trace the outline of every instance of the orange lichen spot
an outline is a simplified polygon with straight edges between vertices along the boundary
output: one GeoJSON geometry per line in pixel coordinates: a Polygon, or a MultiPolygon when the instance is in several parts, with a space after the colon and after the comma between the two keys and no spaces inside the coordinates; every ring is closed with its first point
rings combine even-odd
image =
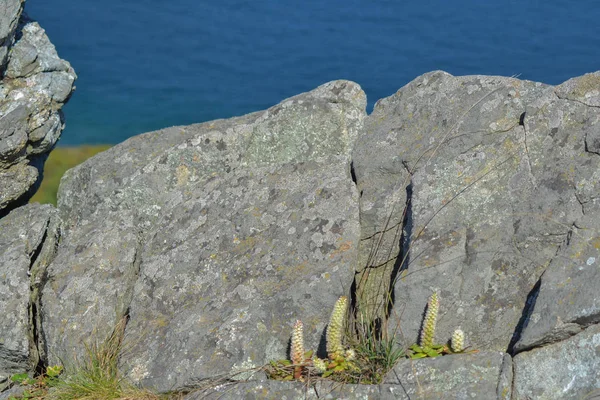
{"type": "Polygon", "coordinates": [[[352,243],[351,241],[347,241],[340,244],[339,247],[330,253],[330,258],[332,258],[338,255],[351,249],[352,247],[352,243]]]}

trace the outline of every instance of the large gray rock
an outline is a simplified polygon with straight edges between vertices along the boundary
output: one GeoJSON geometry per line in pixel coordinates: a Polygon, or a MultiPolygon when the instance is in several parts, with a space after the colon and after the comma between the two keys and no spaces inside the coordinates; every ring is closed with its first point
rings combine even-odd
{"type": "Polygon", "coordinates": [[[59,195],[59,209],[65,223],[63,238],[43,292],[43,323],[52,363],[82,354],[84,338],[106,336],[119,317],[129,314],[127,333],[133,340],[129,345],[126,369],[133,380],[163,391],[192,384],[195,380],[263,364],[273,358],[285,358],[292,325],[296,319],[304,320],[307,345],[316,349],[336,298],[349,292],[358,248],[358,196],[350,174],[350,149],[362,126],[367,100],[357,84],[345,81],[334,81],[261,112],[238,118],[163,130],[130,139],[68,172],[62,180],[59,195]]]}
{"type": "Polygon", "coordinates": [[[514,357],[514,383],[513,400],[538,399],[596,399],[600,394],[600,326],[595,325],[574,336],[561,342],[520,353],[514,357]]]}
{"type": "MultiPolygon", "coordinates": [[[[593,198],[597,197],[600,160],[588,143],[600,130],[600,109],[576,101],[562,100],[557,95],[563,88],[509,78],[477,76],[455,77],[443,72],[433,72],[418,78],[392,96],[379,101],[365,123],[365,133],[359,139],[353,153],[354,168],[361,197],[362,249],[374,248],[374,243],[381,244],[374,257],[361,259],[360,267],[371,266],[368,271],[386,268],[393,287],[392,296],[396,304],[389,326],[395,329],[400,323],[406,346],[416,341],[427,299],[435,289],[441,292],[441,303],[437,341],[447,341],[456,327],[462,326],[472,347],[510,352],[524,325],[527,299],[533,302],[537,280],[550,264],[561,262],[574,267],[581,262],[570,259],[569,246],[578,226],[597,233],[593,198]],[[379,239],[387,225],[386,238],[379,239]]],[[[587,257],[596,252],[592,233],[582,236],[580,247],[588,250],[587,257]]],[[[589,92],[577,95],[590,99],[599,87],[588,84],[577,86],[589,92]]],[[[374,286],[386,284],[379,279],[374,286]]]]}
{"type": "MultiPolygon", "coordinates": [[[[598,220],[598,215],[587,211],[586,215],[593,216],[585,226],[581,225],[572,229],[573,235],[569,240],[568,247],[561,256],[553,259],[548,268],[542,276],[540,288],[532,312],[528,313],[520,339],[515,346],[515,351],[521,351],[565,339],[579,332],[589,326],[600,322],[600,295],[597,289],[597,285],[600,280],[599,252],[600,244],[597,228],[593,227],[598,220]]],[[[585,207],[589,211],[589,203],[585,207]]]]}
{"type": "MultiPolygon", "coordinates": [[[[564,248],[552,261],[542,277],[539,292],[532,310],[526,316],[523,332],[514,349],[520,351],[567,338],[590,325],[600,323],[600,295],[597,290],[597,283],[600,279],[600,238],[598,233],[600,228],[600,171],[596,170],[597,164],[584,160],[573,162],[573,166],[564,173],[572,185],[572,192],[580,206],[583,217],[572,224],[569,236],[564,248]]],[[[598,108],[600,95],[600,72],[571,79],[556,88],[556,92],[559,97],[598,108]]],[[[586,110],[579,131],[579,146],[585,148],[586,153],[593,153],[594,161],[600,153],[600,111],[586,110]]]]}
{"type": "Polygon", "coordinates": [[[38,316],[39,297],[38,292],[45,268],[52,258],[58,235],[58,222],[55,209],[49,205],[32,204],[14,210],[0,221],[0,308],[2,312],[2,323],[0,323],[0,375],[4,373],[10,374],[18,372],[29,371],[36,366],[44,350],[38,336],[39,324],[37,320],[38,316]]]}
{"type": "MultiPolygon", "coordinates": [[[[128,316],[122,368],[129,380],[162,391],[199,388],[216,375],[230,379],[226,385],[188,394],[188,398],[410,398],[553,398],[560,388],[568,399],[597,392],[597,356],[600,302],[597,292],[599,250],[600,110],[595,103],[600,89],[598,73],[572,79],[557,87],[509,78],[480,76],[456,77],[437,71],[418,78],[392,96],[378,101],[371,116],[365,117],[365,95],[355,83],[336,80],[264,111],[236,118],[162,130],[134,137],[67,172],[60,186],[58,215],[50,216],[42,250],[45,262],[32,270],[29,282],[20,269],[11,275],[30,298],[6,305],[10,310],[35,309],[34,318],[10,336],[22,338],[16,352],[34,364],[37,359],[54,364],[84,357],[84,343],[109,336],[120,319],[128,316]],[[340,295],[350,295],[357,309],[403,335],[396,337],[402,346],[416,342],[427,299],[435,289],[441,296],[436,342],[445,343],[459,325],[466,333],[468,347],[479,352],[416,361],[402,360],[381,386],[318,384],[309,390],[304,384],[267,381],[257,369],[270,360],[285,358],[294,320],[304,321],[306,346],[323,353],[323,333],[333,304],[340,295]],[[547,386],[540,376],[553,373],[547,386]]],[[[14,109],[10,120],[18,121],[23,109],[14,109]]],[[[18,124],[11,124],[14,139],[21,136],[18,124]]],[[[22,243],[10,232],[10,247],[22,243]]],[[[37,219],[23,216],[17,226],[37,219]]]]}
{"type": "Polygon", "coordinates": [[[64,125],[63,117],[60,110],[71,94],[76,76],[69,63],[59,58],[54,47],[41,27],[22,13],[22,2],[18,0],[5,0],[0,3],[0,76],[4,77],[0,84],[0,185],[3,189],[0,193],[0,217],[12,209],[26,202],[35,191],[41,180],[43,165],[48,154],[58,140],[64,125]]]}
{"type": "Polygon", "coordinates": [[[478,353],[453,355],[430,359],[410,360],[402,360],[388,375],[385,381],[386,384],[393,384],[402,389],[404,397],[400,398],[439,399],[496,399],[501,400],[510,399],[512,384],[512,361],[510,355],[500,352],[482,352],[478,353]]]}

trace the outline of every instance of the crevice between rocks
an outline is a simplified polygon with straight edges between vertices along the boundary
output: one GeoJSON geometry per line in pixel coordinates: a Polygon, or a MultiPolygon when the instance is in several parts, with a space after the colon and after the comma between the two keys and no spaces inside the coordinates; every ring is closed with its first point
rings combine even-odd
{"type": "Polygon", "coordinates": [[[515,345],[520,339],[523,332],[527,326],[529,322],[532,313],[535,306],[536,301],[540,291],[542,277],[540,277],[527,295],[525,305],[523,309],[522,314],[512,335],[511,340],[507,348],[506,353],[514,357],[517,354],[515,350],[515,345]]]}
{"type": "Polygon", "coordinates": [[[589,146],[588,139],[588,132],[585,133],[584,142],[584,151],[587,153],[591,154],[600,155],[600,150],[598,151],[591,150],[589,146]]]}
{"type": "Polygon", "coordinates": [[[600,108],[600,106],[591,105],[579,100],[570,98],[563,96],[559,95],[561,94],[556,93],[556,90],[553,90],[553,92],[558,99],[561,100],[566,101],[570,101],[575,102],[587,107],[596,108],[600,108]]]}
{"type": "Polygon", "coordinates": [[[388,291],[390,298],[386,311],[386,318],[388,318],[392,311],[395,303],[395,293],[394,288],[398,276],[402,271],[407,270],[410,263],[410,253],[411,239],[413,231],[412,201],[413,189],[412,179],[406,187],[406,201],[403,214],[403,218],[401,226],[402,230],[399,245],[399,253],[391,273],[388,291]]]}
{"type": "Polygon", "coordinates": [[[514,364],[513,360],[511,356],[505,353],[502,360],[496,392],[496,399],[506,399],[511,397],[513,391],[514,385],[514,364]]]}
{"type": "MultiPolygon", "coordinates": [[[[523,332],[526,328],[534,308],[540,289],[544,273],[542,274],[528,295],[521,319],[519,321],[507,350],[507,352],[513,356],[519,353],[560,342],[576,335],[592,325],[600,323],[600,312],[566,321],[562,321],[558,318],[559,324],[553,329],[544,334],[543,336],[532,342],[515,349],[515,345],[520,339],[523,332]]],[[[575,229],[579,229],[574,222],[565,234],[564,244],[557,247],[555,257],[558,257],[563,248],[570,245],[575,229]]]]}
{"type": "Polygon", "coordinates": [[[354,163],[352,160],[350,163],[350,174],[352,181],[356,187],[357,186],[358,186],[356,174],[355,170],[354,163]]]}
{"type": "Polygon", "coordinates": [[[362,312],[363,317],[367,315],[376,330],[381,332],[393,310],[395,302],[395,296],[394,289],[399,273],[408,268],[409,260],[410,241],[412,236],[412,199],[413,185],[411,180],[406,187],[406,198],[402,215],[402,221],[390,227],[389,223],[392,217],[393,209],[388,216],[385,227],[367,238],[360,239],[362,243],[371,247],[366,264],[356,273],[350,289],[351,311],[352,315],[356,320],[362,312]],[[385,241],[384,236],[392,232],[394,236],[391,241],[385,241]],[[379,252],[386,251],[383,257],[379,257],[379,252]],[[390,246],[388,250],[383,249],[385,243],[390,246]]]}
{"type": "Polygon", "coordinates": [[[43,332],[41,313],[42,304],[41,293],[44,286],[47,281],[47,268],[54,258],[61,238],[60,221],[57,216],[54,215],[49,217],[45,227],[44,234],[38,246],[32,254],[28,272],[30,276],[30,291],[28,311],[28,320],[29,358],[31,367],[35,374],[42,374],[47,366],[47,346],[43,332]]]}

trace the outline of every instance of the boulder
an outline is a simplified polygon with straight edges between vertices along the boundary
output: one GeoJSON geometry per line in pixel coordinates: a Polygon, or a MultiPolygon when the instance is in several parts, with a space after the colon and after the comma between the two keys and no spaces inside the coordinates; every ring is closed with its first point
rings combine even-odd
{"type": "Polygon", "coordinates": [[[5,0],[2,6],[3,10],[0,16],[0,75],[3,79],[0,83],[0,185],[3,189],[0,193],[0,217],[4,216],[12,209],[25,203],[35,192],[41,181],[44,163],[49,153],[58,140],[64,126],[64,119],[60,108],[68,101],[73,89],[76,75],[69,63],[59,58],[54,47],[38,23],[30,20],[22,11],[23,4],[22,0],[5,0]]]}
{"type": "MultiPolygon", "coordinates": [[[[556,88],[556,94],[560,98],[573,103],[586,105],[586,112],[576,120],[581,122],[581,126],[571,132],[579,141],[579,149],[584,148],[585,154],[592,154],[591,158],[593,162],[577,153],[566,155],[577,159],[564,166],[567,175],[563,178],[572,186],[570,192],[576,201],[575,206],[579,206],[581,217],[569,226],[569,235],[563,247],[551,261],[541,277],[535,303],[532,303],[524,321],[522,333],[514,348],[519,351],[565,339],[600,321],[600,294],[595,290],[600,279],[600,234],[600,200],[598,196],[600,173],[597,168],[597,159],[600,154],[600,114],[598,110],[600,94],[600,72],[571,79],[556,88]]],[[[569,147],[564,146],[559,151],[563,152],[568,151],[569,147]]]]}
{"type": "MultiPolygon", "coordinates": [[[[16,209],[0,221],[0,260],[5,274],[0,289],[2,305],[21,323],[6,329],[10,344],[0,344],[0,381],[13,371],[60,363],[69,364],[85,356],[85,345],[110,336],[120,320],[127,319],[120,367],[130,381],[163,392],[179,390],[188,398],[231,398],[579,398],[600,393],[598,370],[600,303],[597,291],[599,253],[600,109],[596,103],[600,87],[597,72],[553,86],[510,78],[482,76],[456,77],[437,70],[417,78],[395,94],[377,102],[371,116],[365,113],[366,98],[357,83],[333,81],[265,110],[241,117],[161,130],[134,137],[68,171],[60,184],[58,209],[33,205],[16,209]],[[306,347],[325,357],[324,333],[332,307],[340,295],[350,296],[351,315],[370,322],[404,349],[418,341],[427,300],[434,291],[441,297],[434,342],[445,345],[458,326],[467,334],[465,353],[416,360],[402,359],[379,385],[267,381],[260,367],[272,360],[287,359],[292,326],[297,319],[303,320],[306,347]]],[[[15,108],[9,118],[17,122],[24,110],[15,108]]]]}
{"type": "Polygon", "coordinates": [[[2,13],[0,13],[0,70],[4,72],[10,48],[14,40],[15,32],[19,19],[23,9],[23,1],[19,0],[3,0],[2,5],[2,13]]]}
{"type": "Polygon", "coordinates": [[[543,399],[596,399],[600,394],[600,359],[599,355],[600,343],[600,326],[596,324],[565,340],[549,345],[522,352],[514,356],[514,375],[513,400],[538,398],[543,399]]]}
{"type": "MultiPolygon", "coordinates": [[[[427,300],[434,290],[441,296],[437,340],[444,343],[460,325],[473,348],[514,353],[514,345],[520,338],[538,292],[541,275],[553,269],[567,269],[572,273],[598,256],[597,201],[600,159],[593,149],[593,139],[600,131],[600,108],[570,98],[594,100],[599,87],[597,78],[585,76],[557,87],[511,78],[480,76],[455,77],[438,71],[419,77],[393,95],[377,102],[373,112],[365,121],[365,133],[359,137],[353,153],[353,164],[361,199],[361,263],[359,270],[375,276],[378,269],[391,289],[390,329],[402,329],[406,346],[416,342],[427,300]]],[[[586,324],[597,321],[597,296],[588,290],[582,293],[570,320],[587,317],[586,324]]],[[[382,284],[381,278],[369,286],[367,274],[362,273],[357,287],[365,286],[363,309],[371,310],[370,301],[380,305],[368,293],[382,284]]],[[[592,265],[578,280],[590,283],[596,269],[592,265]]],[[[565,290],[580,290],[580,286],[569,285],[563,272],[565,290]]],[[[555,293],[547,297],[550,307],[557,308],[555,293]]],[[[541,342],[537,330],[534,338],[527,340],[541,342]]],[[[555,286],[561,278],[552,278],[555,286]]]]}
{"type": "Polygon", "coordinates": [[[118,319],[128,314],[128,375],[136,382],[163,391],[191,385],[198,380],[261,365],[272,359],[286,358],[291,328],[296,319],[304,320],[306,344],[317,349],[336,298],[349,293],[354,272],[359,240],[358,197],[350,172],[350,151],[365,118],[366,97],[358,85],[345,81],[336,81],[287,100],[267,110],[242,117],[168,129],[135,137],[93,158],[68,172],[60,184],[58,209],[64,221],[64,233],[55,259],[48,270],[48,280],[43,291],[42,318],[52,364],[83,354],[83,343],[90,335],[105,337],[118,319]]]}
{"type": "Polygon", "coordinates": [[[478,352],[469,354],[457,354],[429,359],[400,361],[388,375],[384,383],[396,385],[396,390],[402,387],[403,398],[410,399],[414,398],[425,399],[510,399],[512,387],[512,359],[508,354],[500,352],[478,352]]]}
{"type": "Polygon", "coordinates": [[[0,375],[8,378],[11,374],[31,371],[46,354],[40,339],[39,308],[40,303],[39,287],[43,279],[44,270],[52,258],[59,233],[59,222],[54,207],[47,205],[32,204],[14,210],[0,221],[0,308],[3,312],[3,321],[11,321],[0,325],[0,375]]]}

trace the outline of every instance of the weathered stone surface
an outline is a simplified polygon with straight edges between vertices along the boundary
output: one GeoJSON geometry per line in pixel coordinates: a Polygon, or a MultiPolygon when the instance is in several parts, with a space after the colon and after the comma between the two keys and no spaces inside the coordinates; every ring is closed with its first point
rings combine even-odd
{"type": "Polygon", "coordinates": [[[0,221],[0,308],[2,312],[2,322],[0,326],[0,373],[14,373],[32,369],[32,359],[38,355],[30,353],[37,350],[37,344],[33,337],[32,322],[36,319],[30,319],[31,306],[35,301],[32,291],[32,287],[37,284],[36,279],[39,275],[40,268],[47,260],[42,259],[47,255],[42,250],[47,237],[56,235],[56,227],[54,221],[56,211],[52,206],[46,205],[32,204],[14,210],[0,221]],[[49,229],[54,231],[49,233],[49,229]]]}
{"type": "Polygon", "coordinates": [[[574,336],[561,342],[520,353],[514,357],[514,385],[513,400],[536,399],[589,399],[596,398],[600,392],[600,325],[594,325],[574,336]]]}
{"type": "MultiPolygon", "coordinates": [[[[128,316],[122,369],[130,380],[160,391],[197,388],[216,376],[239,379],[239,383],[188,394],[192,398],[499,398],[572,398],[598,393],[597,356],[600,314],[597,290],[600,234],[600,107],[595,106],[597,73],[574,79],[556,87],[509,78],[477,76],[455,77],[440,71],[426,74],[377,104],[372,115],[365,117],[365,95],[355,83],[337,80],[263,111],[236,118],[162,130],[135,137],[67,172],[60,187],[58,216],[49,211],[45,239],[29,280],[21,274],[19,283],[29,291],[29,301],[6,307],[35,309],[25,333],[42,333],[19,351],[32,363],[38,358],[53,364],[83,357],[83,342],[105,338],[121,317],[128,316]],[[416,342],[426,302],[433,290],[439,291],[441,302],[435,341],[444,344],[459,325],[466,334],[466,345],[480,352],[399,363],[383,385],[374,386],[294,383],[247,379],[244,371],[287,356],[291,328],[296,319],[304,320],[306,348],[324,351],[323,333],[335,300],[355,288],[358,310],[391,317],[387,326],[403,335],[395,338],[406,346],[416,342]],[[383,307],[390,289],[393,308],[383,307]],[[506,353],[517,354],[514,381],[512,358],[506,353]],[[553,374],[547,386],[542,377],[553,374]]],[[[25,108],[12,108],[3,153],[21,157],[20,131],[40,138],[62,121],[49,119],[34,130],[18,124],[25,108]]],[[[20,70],[29,73],[42,65],[27,61],[28,48],[23,47],[20,70]]]]}
{"type": "Polygon", "coordinates": [[[512,385],[512,361],[510,355],[499,352],[481,352],[479,353],[444,356],[431,359],[409,360],[402,360],[388,375],[384,383],[396,385],[397,390],[401,388],[406,398],[433,399],[510,399],[512,385]]]}
{"type": "Polygon", "coordinates": [[[0,196],[0,216],[4,215],[13,208],[25,203],[34,192],[41,179],[43,164],[48,154],[59,138],[64,125],[63,119],[60,109],[70,96],[76,76],[69,63],[59,58],[54,47],[41,27],[22,13],[22,2],[5,0],[0,5],[0,75],[4,78],[0,84],[0,187],[5,187],[0,196]]]}
{"type": "MultiPolygon", "coordinates": [[[[0,392],[0,400],[9,400],[22,397],[25,391],[25,387],[21,386],[13,386],[8,389],[8,390],[0,392]]],[[[2,386],[1,382],[0,384],[0,388],[2,386]]]]}
{"type": "Polygon", "coordinates": [[[17,24],[22,11],[23,4],[23,0],[1,0],[0,3],[0,77],[2,77],[9,49],[14,39],[14,34],[17,24]]]}
{"type": "MultiPolygon", "coordinates": [[[[25,163],[21,163],[11,166],[7,169],[0,169],[0,180],[2,181],[3,189],[0,193],[0,209],[4,208],[5,209],[16,199],[17,199],[31,187],[35,184],[38,179],[39,173],[38,169],[25,163]]],[[[2,215],[2,211],[0,211],[0,216],[2,215]]]]}
{"type": "Polygon", "coordinates": [[[403,392],[401,387],[394,385],[360,385],[336,383],[325,381],[319,381],[309,384],[298,382],[286,382],[267,380],[253,381],[222,385],[215,388],[193,392],[185,396],[183,400],[194,400],[209,399],[213,400],[262,399],[285,399],[294,400],[319,399],[370,400],[381,400],[410,399],[403,392]]]}
{"type": "Polygon", "coordinates": [[[600,322],[600,295],[597,289],[600,278],[599,254],[600,244],[600,239],[597,234],[600,214],[591,212],[590,207],[593,203],[587,203],[585,215],[592,217],[585,221],[585,226],[572,227],[572,235],[569,239],[568,246],[560,257],[554,258],[548,268],[542,276],[539,293],[536,297],[533,312],[527,318],[520,339],[515,346],[516,352],[565,339],[579,332],[588,326],[600,322]]]}
{"type": "Polygon", "coordinates": [[[347,293],[352,279],[359,235],[357,198],[353,184],[343,166],[308,162],[300,165],[267,167],[230,173],[227,178],[205,183],[202,192],[180,205],[178,211],[166,215],[151,232],[144,249],[142,270],[135,290],[128,333],[136,337],[148,336],[133,348],[132,371],[139,372],[146,384],[164,389],[184,384],[189,377],[210,377],[228,370],[260,366],[272,359],[285,358],[292,325],[297,318],[305,321],[305,342],[314,348],[318,346],[332,307],[338,297],[347,293]]]}
{"type": "Polygon", "coordinates": [[[508,78],[479,76],[457,77],[441,72],[433,72],[418,78],[392,96],[379,101],[365,123],[365,133],[359,139],[353,154],[354,167],[361,196],[361,225],[370,228],[362,234],[365,249],[373,246],[385,225],[386,218],[392,216],[386,234],[394,239],[382,240],[377,259],[364,265],[384,265],[397,280],[394,287],[395,308],[390,326],[394,329],[400,322],[407,346],[416,341],[427,299],[434,290],[440,290],[441,302],[437,341],[447,341],[456,327],[461,326],[474,348],[504,351],[511,348],[520,331],[526,299],[542,273],[553,260],[565,257],[574,225],[594,228],[577,197],[584,193],[594,197],[600,160],[597,155],[586,150],[585,138],[600,128],[600,109],[558,98],[552,86],[508,78]],[[402,212],[407,201],[409,205],[404,222],[402,212]]]}
{"type": "Polygon", "coordinates": [[[55,365],[63,362],[68,365],[73,362],[76,348],[81,349],[83,339],[92,337],[98,341],[102,341],[111,333],[117,322],[124,314],[131,299],[131,288],[136,279],[139,266],[139,245],[138,229],[131,213],[122,212],[118,215],[110,215],[88,224],[82,224],[76,232],[66,230],[54,260],[47,272],[47,280],[43,288],[41,315],[45,338],[51,350],[49,356],[50,364],[55,365]]]}
{"type": "Polygon", "coordinates": [[[133,138],[97,156],[64,175],[59,194],[59,210],[65,222],[63,238],[43,292],[43,321],[52,363],[81,353],[81,342],[93,333],[100,337],[109,333],[116,320],[129,309],[128,337],[134,338],[129,348],[129,374],[135,381],[165,391],[195,380],[253,365],[260,365],[273,358],[285,358],[292,325],[296,319],[304,319],[306,343],[316,349],[335,300],[350,290],[358,244],[358,196],[350,175],[350,150],[365,117],[366,98],[357,84],[337,80],[264,111],[233,119],[163,130],[133,138]]]}
{"type": "Polygon", "coordinates": [[[577,101],[589,106],[600,107],[600,71],[597,72],[586,74],[580,77],[576,77],[569,80],[556,87],[556,93],[559,98],[577,101]]]}
{"type": "Polygon", "coordinates": [[[388,376],[384,384],[376,385],[364,385],[344,384],[320,380],[310,383],[271,381],[264,379],[233,384],[227,383],[208,389],[193,392],[184,397],[185,400],[208,399],[340,399],[432,399],[511,399],[512,361],[509,355],[498,352],[484,352],[477,354],[457,355],[411,361],[406,359],[401,361],[388,376]]]}

